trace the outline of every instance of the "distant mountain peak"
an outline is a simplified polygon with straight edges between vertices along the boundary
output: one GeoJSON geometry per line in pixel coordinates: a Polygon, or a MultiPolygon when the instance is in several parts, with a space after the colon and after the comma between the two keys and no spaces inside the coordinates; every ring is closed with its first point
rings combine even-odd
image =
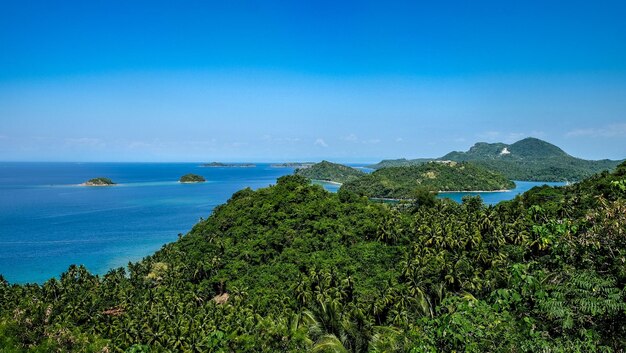
{"type": "MultiPolygon", "coordinates": [[[[454,151],[434,160],[445,160],[461,162],[471,162],[501,172],[511,179],[518,180],[551,181],[580,180],[593,174],[605,170],[610,170],[616,167],[621,161],[603,160],[597,161],[585,160],[571,156],[560,148],[550,143],[534,137],[528,137],[511,144],[480,142],[476,143],[466,151],[454,151]]],[[[403,159],[399,160],[387,160],[371,166],[376,169],[387,167],[419,165],[429,161],[429,159],[418,159],[408,160],[403,159]]]]}
{"type": "Polygon", "coordinates": [[[480,142],[475,143],[467,152],[452,152],[439,159],[457,159],[464,160],[487,159],[516,159],[539,158],[565,157],[570,156],[558,147],[552,144],[537,138],[532,137],[528,137],[509,145],[501,142],[494,143],[480,142]]]}
{"type": "Polygon", "coordinates": [[[528,158],[537,158],[560,157],[568,157],[569,155],[560,148],[550,143],[534,137],[529,137],[513,143],[508,147],[512,155],[517,153],[517,157],[528,158]]]}

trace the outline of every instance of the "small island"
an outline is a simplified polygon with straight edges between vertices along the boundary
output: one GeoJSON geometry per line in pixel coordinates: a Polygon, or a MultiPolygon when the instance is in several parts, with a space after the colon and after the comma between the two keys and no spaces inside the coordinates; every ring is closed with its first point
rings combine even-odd
{"type": "Polygon", "coordinates": [[[213,162],[209,163],[203,164],[200,166],[205,167],[221,167],[240,168],[251,168],[256,167],[256,165],[251,163],[228,163],[216,162],[213,162]]]}
{"type": "Polygon", "coordinates": [[[112,186],[116,184],[111,179],[104,177],[97,177],[99,178],[95,178],[91,179],[80,185],[85,186],[112,186]]]}
{"type": "Polygon", "coordinates": [[[206,180],[203,176],[195,174],[190,174],[183,175],[179,180],[180,183],[198,183],[205,182],[206,180]]]}
{"type": "Polygon", "coordinates": [[[296,169],[295,174],[304,176],[312,180],[316,180],[340,184],[357,179],[367,174],[351,167],[326,161],[321,162],[308,167],[296,169]]]}

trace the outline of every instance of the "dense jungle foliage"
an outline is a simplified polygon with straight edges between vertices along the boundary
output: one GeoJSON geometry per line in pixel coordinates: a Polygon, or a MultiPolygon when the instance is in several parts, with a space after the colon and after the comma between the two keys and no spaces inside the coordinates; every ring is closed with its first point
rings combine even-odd
{"type": "Polygon", "coordinates": [[[304,168],[298,168],[295,172],[295,174],[303,176],[313,180],[332,181],[332,182],[343,183],[354,180],[366,174],[361,171],[351,167],[326,161],[323,161],[304,168]]]}
{"type": "Polygon", "coordinates": [[[438,191],[489,191],[515,188],[515,183],[509,180],[501,174],[469,163],[443,162],[431,162],[415,166],[382,168],[355,180],[346,183],[341,187],[346,191],[374,198],[414,199],[418,189],[424,189],[438,191]]]}
{"type": "Polygon", "coordinates": [[[434,160],[444,161],[448,160],[460,162],[467,161],[501,173],[511,180],[538,181],[578,181],[591,176],[602,171],[614,169],[620,162],[611,160],[585,160],[571,156],[558,147],[554,145],[536,138],[526,138],[511,144],[478,142],[466,152],[454,151],[436,159],[410,159],[384,160],[370,167],[377,169],[391,167],[419,165],[434,160]]]}
{"type": "Polygon", "coordinates": [[[538,187],[511,201],[487,207],[478,198],[468,197],[460,204],[447,200],[389,205],[376,203],[343,189],[334,195],[296,175],[281,177],[275,186],[254,191],[247,189],[238,192],[185,235],[144,260],[97,277],[78,265],[41,285],[14,285],[0,279],[0,345],[2,352],[464,352],[623,352],[626,345],[626,164],[622,164],[612,173],[603,173],[566,188],[538,187]]]}

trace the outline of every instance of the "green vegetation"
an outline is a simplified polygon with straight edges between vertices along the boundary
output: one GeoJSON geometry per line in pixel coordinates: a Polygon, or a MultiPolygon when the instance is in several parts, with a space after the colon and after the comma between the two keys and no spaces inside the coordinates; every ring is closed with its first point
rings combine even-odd
{"type": "Polygon", "coordinates": [[[0,346],[4,352],[467,352],[623,352],[626,348],[626,178],[626,164],[620,165],[613,174],[605,173],[565,188],[541,187],[500,205],[485,207],[477,197],[468,197],[460,204],[444,199],[421,204],[401,203],[394,205],[376,203],[343,189],[333,195],[298,175],[282,177],[274,187],[240,191],[179,240],[165,246],[153,256],[97,277],[82,267],[73,266],[58,279],[52,279],[41,285],[11,285],[0,278],[0,346]]]}
{"type": "Polygon", "coordinates": [[[380,162],[367,167],[374,169],[379,169],[393,167],[397,167],[414,166],[419,165],[433,161],[438,160],[434,158],[425,158],[411,159],[402,158],[396,159],[383,160],[380,162]]]}
{"type": "MultiPolygon", "coordinates": [[[[605,170],[610,170],[616,167],[621,161],[603,160],[593,161],[576,158],[571,156],[556,146],[536,138],[526,138],[510,145],[502,143],[487,143],[481,142],[477,143],[466,152],[452,152],[435,160],[468,161],[502,173],[508,178],[514,180],[543,181],[578,181],[605,170]]],[[[428,159],[420,159],[412,160],[401,159],[397,160],[385,160],[371,167],[380,168],[398,166],[420,165],[430,160],[428,159]]]]}
{"type": "Polygon", "coordinates": [[[365,175],[365,173],[359,170],[347,166],[326,161],[322,161],[313,165],[310,167],[297,169],[295,172],[297,174],[313,180],[330,181],[339,183],[343,183],[357,179],[360,177],[365,175]]]}
{"type": "Polygon", "coordinates": [[[110,179],[105,177],[97,177],[99,178],[94,178],[89,180],[84,183],[85,186],[111,186],[116,184],[110,179]]]}
{"type": "Polygon", "coordinates": [[[416,198],[416,190],[423,189],[437,191],[489,191],[515,188],[515,184],[500,174],[469,163],[443,162],[430,162],[417,166],[384,168],[342,185],[342,189],[361,195],[377,198],[412,199],[416,198]]]}
{"type": "Polygon", "coordinates": [[[307,168],[312,166],[316,163],[312,162],[287,162],[285,163],[275,163],[270,165],[271,167],[278,168],[307,168]]]}
{"type": "Polygon", "coordinates": [[[205,182],[206,180],[204,177],[196,174],[191,174],[191,173],[182,176],[179,181],[182,183],[192,183],[205,182]]]}
{"type": "Polygon", "coordinates": [[[207,163],[202,165],[202,167],[235,167],[233,168],[241,167],[245,168],[250,167],[256,167],[256,165],[251,163],[230,163],[214,162],[210,162],[212,163],[207,163]]]}

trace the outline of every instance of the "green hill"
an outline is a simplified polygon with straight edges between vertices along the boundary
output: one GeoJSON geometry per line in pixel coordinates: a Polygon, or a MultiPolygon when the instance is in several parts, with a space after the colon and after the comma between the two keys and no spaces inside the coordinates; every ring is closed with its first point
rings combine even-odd
{"type": "Polygon", "coordinates": [[[566,188],[540,187],[494,207],[486,207],[476,198],[466,198],[462,204],[438,199],[431,207],[410,207],[375,203],[344,190],[332,195],[297,174],[280,178],[275,186],[258,190],[242,189],[180,239],[139,262],[97,277],[81,266],[71,266],[68,271],[42,285],[11,285],[0,277],[0,347],[3,352],[481,352],[622,352],[626,347],[626,272],[623,265],[626,254],[626,163],[611,174],[604,173],[566,188]]]}
{"type": "MultiPolygon", "coordinates": [[[[466,152],[457,151],[451,152],[435,160],[447,160],[460,162],[468,161],[502,173],[508,178],[514,180],[543,181],[577,181],[604,170],[610,170],[616,167],[621,161],[605,160],[599,160],[595,161],[582,159],[571,156],[558,147],[545,141],[535,138],[526,138],[511,144],[478,142],[466,152]]],[[[417,159],[411,160],[401,159],[399,160],[385,160],[371,167],[376,168],[382,168],[396,166],[418,165],[425,163],[429,159],[417,159]]]]}
{"type": "Polygon", "coordinates": [[[295,171],[295,174],[300,175],[313,180],[332,181],[332,182],[343,183],[354,180],[366,174],[359,170],[347,166],[326,161],[323,161],[306,168],[300,168],[295,171]]]}
{"type": "Polygon", "coordinates": [[[363,195],[376,198],[387,198],[412,199],[418,189],[426,189],[440,191],[474,191],[478,190],[487,191],[510,189],[514,188],[515,184],[500,174],[469,163],[445,162],[431,162],[416,166],[382,168],[370,174],[344,184],[341,189],[363,195]]]}
{"type": "Polygon", "coordinates": [[[517,161],[546,159],[559,158],[573,158],[558,147],[554,145],[536,138],[527,138],[509,145],[502,143],[487,143],[481,142],[477,143],[466,152],[452,152],[440,158],[443,160],[469,161],[492,160],[517,161]]]}

